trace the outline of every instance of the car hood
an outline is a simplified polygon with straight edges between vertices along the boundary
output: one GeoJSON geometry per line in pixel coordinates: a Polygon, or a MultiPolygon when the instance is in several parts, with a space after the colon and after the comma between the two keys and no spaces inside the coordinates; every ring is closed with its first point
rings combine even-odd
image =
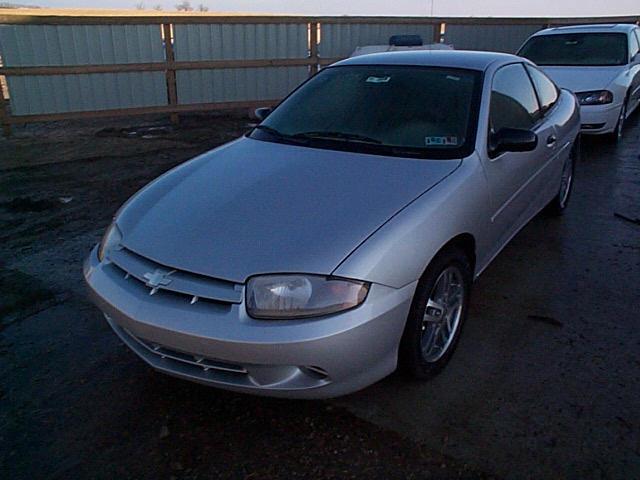
{"type": "Polygon", "coordinates": [[[555,83],[559,86],[575,92],[582,92],[606,89],[611,82],[623,71],[624,67],[617,66],[609,67],[552,67],[554,66],[539,67],[556,82],[555,83]]]}
{"type": "Polygon", "coordinates": [[[243,138],[194,159],[161,176],[138,193],[121,210],[117,222],[122,232],[124,247],[165,266],[242,283],[250,276],[259,273],[292,272],[330,274],[349,253],[402,208],[455,170],[461,160],[437,160],[407,159],[301,147],[243,138]]]}

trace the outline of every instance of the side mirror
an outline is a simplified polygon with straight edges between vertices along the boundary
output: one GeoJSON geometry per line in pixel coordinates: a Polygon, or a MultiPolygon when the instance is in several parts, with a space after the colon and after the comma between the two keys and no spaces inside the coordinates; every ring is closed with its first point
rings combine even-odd
{"type": "Polygon", "coordinates": [[[496,154],[503,152],[525,152],[534,150],[537,146],[538,142],[538,137],[533,131],[524,129],[502,128],[497,132],[490,135],[489,148],[490,152],[496,154]]]}
{"type": "Polygon", "coordinates": [[[262,121],[266,119],[272,111],[273,109],[269,107],[263,107],[261,108],[257,108],[254,113],[258,120],[262,121]]]}

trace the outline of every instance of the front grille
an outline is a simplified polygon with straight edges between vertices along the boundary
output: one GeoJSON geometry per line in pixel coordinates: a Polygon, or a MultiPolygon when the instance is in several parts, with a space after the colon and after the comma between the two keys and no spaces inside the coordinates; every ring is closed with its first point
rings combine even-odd
{"type": "Polygon", "coordinates": [[[332,382],[326,370],[317,366],[301,366],[281,364],[264,364],[248,363],[238,364],[198,354],[185,352],[135,335],[128,329],[117,324],[109,315],[105,314],[106,319],[114,330],[129,348],[155,368],[168,373],[192,380],[208,383],[254,389],[293,390],[301,390],[322,387],[332,382]]]}
{"type": "Polygon", "coordinates": [[[192,304],[201,300],[205,300],[228,304],[239,304],[242,300],[242,285],[227,281],[171,268],[144,257],[122,246],[109,252],[108,260],[120,270],[125,279],[134,279],[148,287],[151,296],[160,291],[176,294],[185,297],[192,304]]]}
{"type": "Polygon", "coordinates": [[[124,331],[130,338],[134,340],[145,349],[149,352],[163,359],[168,359],[202,369],[203,372],[214,371],[242,375],[247,375],[247,370],[243,366],[195,355],[174,350],[156,343],[147,341],[136,336],[125,329],[124,331]]]}

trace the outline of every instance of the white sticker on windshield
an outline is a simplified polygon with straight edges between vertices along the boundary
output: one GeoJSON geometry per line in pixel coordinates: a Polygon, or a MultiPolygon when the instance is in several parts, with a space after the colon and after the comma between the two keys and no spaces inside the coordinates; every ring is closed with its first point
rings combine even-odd
{"type": "Polygon", "coordinates": [[[457,136],[429,136],[425,138],[425,145],[430,146],[458,146],[458,140],[457,136]]]}
{"type": "Polygon", "coordinates": [[[369,76],[366,80],[367,83],[373,83],[377,84],[382,83],[388,83],[392,77],[388,76],[369,76]]]}

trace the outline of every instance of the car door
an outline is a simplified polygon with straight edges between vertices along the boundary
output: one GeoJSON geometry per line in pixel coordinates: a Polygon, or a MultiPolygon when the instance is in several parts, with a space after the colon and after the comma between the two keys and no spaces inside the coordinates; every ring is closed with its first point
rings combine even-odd
{"type": "MultiPolygon", "coordinates": [[[[536,66],[529,64],[524,65],[533,83],[540,107],[542,117],[535,129],[536,132],[553,136],[555,140],[547,152],[548,156],[546,161],[537,174],[536,183],[539,187],[538,191],[541,196],[540,201],[545,205],[548,199],[557,193],[557,187],[565,160],[569,157],[573,141],[570,135],[571,129],[567,127],[567,119],[565,115],[558,114],[556,107],[560,98],[560,90],[550,78],[536,66]]],[[[548,135],[545,140],[550,144],[548,135]]],[[[537,198],[535,204],[540,206],[537,198]]]]}
{"type": "Polygon", "coordinates": [[[530,77],[522,63],[514,63],[502,67],[495,72],[492,82],[489,117],[489,137],[503,128],[525,129],[534,131],[538,137],[538,143],[534,150],[526,152],[490,152],[488,138],[484,166],[491,193],[491,236],[497,252],[541,207],[542,176],[540,174],[553,156],[557,143],[556,133],[552,120],[544,116],[530,77]]]}

